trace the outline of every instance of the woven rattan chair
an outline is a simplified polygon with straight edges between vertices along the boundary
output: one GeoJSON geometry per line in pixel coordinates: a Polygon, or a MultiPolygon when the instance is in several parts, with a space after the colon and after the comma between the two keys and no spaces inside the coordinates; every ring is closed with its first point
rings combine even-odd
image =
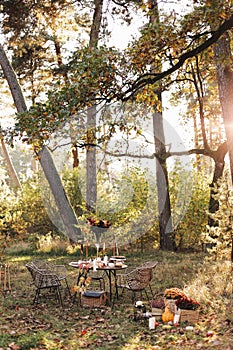
{"type": "MultiPolygon", "coordinates": [[[[158,261],[148,260],[150,261],[147,261],[138,266],[137,269],[146,268],[150,269],[151,273],[150,279],[150,283],[149,283],[147,288],[149,288],[152,298],[153,299],[155,295],[155,293],[153,291],[151,284],[151,282],[153,278],[153,274],[154,270],[158,263],[158,261]]],[[[128,267],[126,271],[125,269],[125,273],[123,274],[119,274],[119,278],[121,279],[124,278],[124,274],[126,273],[128,273],[136,269],[132,267],[131,267],[129,269],[128,267]]]]}
{"type": "Polygon", "coordinates": [[[35,296],[33,300],[33,304],[38,302],[41,295],[41,291],[46,289],[47,290],[51,292],[53,291],[58,302],[62,305],[61,291],[60,290],[61,286],[61,282],[58,277],[56,273],[51,272],[51,270],[43,269],[38,269],[36,265],[32,263],[27,263],[26,267],[30,273],[33,281],[33,283],[36,288],[36,292],[35,296]]]}
{"type": "Polygon", "coordinates": [[[152,297],[153,299],[155,294],[154,292],[153,294],[152,285],[151,287],[151,282],[153,278],[153,274],[154,270],[158,263],[158,261],[152,261],[150,260],[145,262],[139,267],[145,267],[151,269],[151,280],[148,286],[150,290],[152,297]]]}
{"type": "Polygon", "coordinates": [[[123,294],[125,290],[125,289],[132,292],[132,302],[134,303],[136,298],[136,294],[139,293],[141,297],[144,291],[149,302],[150,301],[146,288],[148,287],[151,280],[151,268],[143,267],[139,267],[127,273],[117,275],[117,289],[121,288],[122,290],[121,296],[123,294]]]}
{"type": "Polygon", "coordinates": [[[58,265],[42,260],[35,260],[30,264],[32,264],[38,269],[44,271],[42,270],[46,270],[48,272],[56,274],[58,279],[60,282],[64,282],[66,290],[71,298],[71,294],[67,279],[67,270],[65,266],[63,265],[58,265]]]}

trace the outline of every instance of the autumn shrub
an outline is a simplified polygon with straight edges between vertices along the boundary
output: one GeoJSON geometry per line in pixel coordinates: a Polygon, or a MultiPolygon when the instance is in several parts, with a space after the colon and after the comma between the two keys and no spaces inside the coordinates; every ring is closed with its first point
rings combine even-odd
{"type": "Polygon", "coordinates": [[[230,261],[220,261],[212,263],[208,258],[204,260],[195,277],[185,286],[184,291],[191,297],[195,298],[201,304],[202,308],[202,312],[206,314],[214,312],[219,315],[225,315],[230,310],[228,310],[232,302],[231,296],[232,296],[233,281],[232,276],[232,266],[230,261]]]}
{"type": "Polygon", "coordinates": [[[83,212],[85,204],[85,201],[83,197],[81,189],[84,185],[81,180],[80,171],[78,168],[70,169],[67,167],[63,170],[62,175],[62,181],[71,205],[74,210],[77,217],[81,216],[83,212]]]}
{"type": "Polygon", "coordinates": [[[43,202],[41,195],[41,190],[38,183],[38,179],[35,177],[30,179],[23,183],[22,188],[18,194],[13,206],[13,210],[18,213],[17,219],[15,223],[16,227],[18,231],[24,231],[25,234],[40,234],[42,235],[52,231],[56,232],[56,229],[49,218],[45,208],[43,202]]]}
{"type": "Polygon", "coordinates": [[[233,190],[229,186],[227,180],[228,175],[226,173],[223,178],[219,182],[215,192],[214,198],[218,201],[219,205],[218,209],[215,213],[211,214],[212,219],[215,224],[212,226],[207,225],[207,230],[204,231],[203,235],[203,239],[208,248],[207,248],[210,254],[210,259],[221,260],[229,260],[233,261],[233,235],[232,230],[233,220],[233,190]]]}
{"type": "Polygon", "coordinates": [[[6,247],[11,243],[12,239],[16,236],[17,232],[15,225],[16,216],[17,216],[13,209],[13,203],[15,203],[16,196],[15,192],[11,191],[7,183],[7,178],[4,170],[0,169],[1,190],[0,193],[0,242],[1,258],[3,255],[6,247]]]}

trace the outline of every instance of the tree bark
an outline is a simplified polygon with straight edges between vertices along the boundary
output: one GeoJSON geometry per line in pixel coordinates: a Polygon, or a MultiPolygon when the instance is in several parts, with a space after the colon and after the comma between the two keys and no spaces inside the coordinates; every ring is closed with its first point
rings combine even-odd
{"type": "MultiPolygon", "coordinates": [[[[158,196],[158,205],[159,223],[160,245],[160,249],[165,250],[174,250],[175,246],[174,238],[173,233],[173,228],[171,212],[171,207],[169,189],[169,184],[167,167],[166,160],[166,154],[165,139],[163,123],[163,117],[162,112],[158,112],[157,104],[155,103],[153,107],[153,127],[154,139],[156,158],[156,180],[158,196]]],[[[150,19],[150,24],[155,25],[159,25],[159,16],[158,5],[157,0],[149,0],[148,4],[150,7],[151,12],[150,19]]],[[[162,107],[162,97],[160,92],[156,94],[162,107]]]]}
{"type": "MultiPolygon", "coordinates": [[[[45,146],[39,154],[39,160],[47,180],[54,196],[54,198],[64,225],[64,228],[68,237],[74,241],[82,241],[82,234],[79,228],[74,226],[78,224],[76,217],[72,208],[67,198],[60,179],[55,166],[53,162],[49,152],[45,146]]],[[[15,73],[9,61],[1,44],[0,45],[0,64],[3,70],[4,75],[8,83],[18,113],[21,113],[27,111],[27,107],[19,84],[18,83],[15,73]]]]}
{"type": "MultiPolygon", "coordinates": [[[[86,159],[86,204],[87,210],[96,213],[97,193],[97,183],[96,160],[96,148],[95,144],[96,140],[96,106],[93,106],[88,109],[87,114],[87,136],[86,159]]],[[[92,23],[90,34],[89,45],[90,48],[96,48],[98,44],[100,29],[101,22],[102,20],[103,0],[95,0],[94,3],[95,6],[92,23]]]]}
{"type": "Polygon", "coordinates": [[[166,155],[165,140],[162,113],[154,111],[153,116],[154,144],[155,142],[155,153],[160,156],[156,156],[156,179],[158,195],[158,203],[159,221],[160,243],[160,248],[163,250],[174,250],[175,246],[173,236],[173,232],[171,210],[169,190],[168,174],[167,169],[166,162],[166,158],[162,156],[166,155]]]}
{"type": "Polygon", "coordinates": [[[50,153],[46,146],[38,154],[39,161],[50,187],[52,193],[54,197],[59,213],[62,220],[64,233],[74,242],[78,242],[82,243],[82,237],[80,229],[76,227],[77,223],[77,219],[74,212],[71,207],[69,201],[67,197],[60,178],[58,172],[57,174],[56,168],[50,153]]]}
{"type": "Polygon", "coordinates": [[[0,133],[1,144],[4,156],[6,161],[7,167],[9,174],[10,178],[12,181],[14,187],[17,188],[21,188],[21,185],[17,174],[13,164],[11,160],[10,156],[6,147],[3,136],[0,133]]]}
{"type": "Polygon", "coordinates": [[[222,110],[222,114],[227,140],[230,164],[230,169],[232,182],[233,184],[233,107],[233,72],[231,68],[232,57],[230,43],[230,38],[228,33],[225,33],[218,41],[214,46],[214,50],[216,62],[217,74],[219,93],[219,97],[221,105],[222,110]]]}
{"type": "MultiPolygon", "coordinates": [[[[213,214],[214,213],[219,210],[219,201],[215,198],[216,194],[216,188],[218,188],[218,180],[222,177],[225,165],[225,157],[228,150],[227,146],[227,142],[225,142],[219,146],[213,157],[214,161],[214,171],[212,183],[210,185],[210,192],[209,209],[209,213],[213,214]]],[[[210,226],[214,226],[216,225],[216,221],[210,215],[208,218],[208,225],[210,226]]]]}
{"type": "Polygon", "coordinates": [[[97,107],[93,106],[88,109],[87,116],[87,135],[86,158],[86,207],[88,211],[96,213],[97,193],[97,184],[96,161],[96,148],[95,144],[96,140],[96,108],[97,107]]]}

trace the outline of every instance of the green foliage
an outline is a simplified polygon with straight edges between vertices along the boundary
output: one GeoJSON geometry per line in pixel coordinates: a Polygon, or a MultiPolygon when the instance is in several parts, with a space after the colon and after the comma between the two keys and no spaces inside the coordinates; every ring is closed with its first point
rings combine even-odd
{"type": "MultiPolygon", "coordinates": [[[[93,217],[97,219],[106,220],[111,223],[111,227],[117,235],[122,244],[129,242],[136,242],[141,235],[145,235],[154,224],[155,220],[156,197],[153,191],[155,184],[152,184],[148,174],[137,167],[130,165],[128,168],[124,168],[118,171],[116,169],[107,171],[106,169],[98,173],[97,182],[97,204],[95,213],[87,212],[84,200],[83,203],[83,215],[79,217],[80,223],[80,227],[85,235],[87,241],[91,243],[93,234],[84,225],[89,217],[93,217]]],[[[85,182],[82,180],[83,176],[79,177],[79,188],[85,189],[85,182]]],[[[107,245],[110,238],[105,236],[107,245]]],[[[72,183],[68,187],[73,188],[72,183]]]]}
{"type": "Polygon", "coordinates": [[[87,48],[77,51],[70,63],[68,67],[69,71],[69,81],[64,83],[63,79],[54,83],[54,87],[47,93],[47,101],[34,104],[27,112],[16,115],[16,123],[14,127],[14,134],[20,136],[23,141],[33,145],[36,148],[41,148],[50,137],[64,122],[68,122],[72,117],[77,116],[81,109],[90,106],[97,101],[111,99],[112,92],[120,91],[116,77],[117,72],[120,75],[117,63],[120,59],[120,55],[116,50],[103,47],[98,48],[100,49],[87,48]]]}
{"type": "MultiPolygon", "coordinates": [[[[56,228],[52,224],[47,214],[43,205],[38,184],[36,179],[28,180],[17,193],[13,192],[6,185],[2,186],[0,206],[1,215],[0,216],[0,247],[3,254],[5,248],[15,243],[17,240],[25,238],[29,234],[34,234],[36,233],[45,234],[50,231],[56,231],[56,228]]],[[[3,178],[1,183],[4,183],[3,178]]]]}
{"type": "Polygon", "coordinates": [[[7,246],[11,241],[17,234],[17,228],[15,224],[17,220],[17,212],[14,211],[14,204],[16,199],[16,195],[8,186],[7,182],[7,178],[5,170],[1,168],[0,171],[1,190],[0,195],[0,249],[2,254],[7,246]]]}
{"type": "Polygon", "coordinates": [[[204,231],[208,221],[208,215],[209,187],[208,180],[204,174],[196,173],[193,169],[193,171],[182,170],[181,174],[178,172],[176,167],[170,175],[170,192],[173,211],[173,215],[176,219],[177,226],[175,227],[174,231],[176,247],[180,250],[185,249],[198,249],[202,243],[202,232],[204,231]],[[183,185],[178,176],[182,176],[186,179],[191,179],[192,183],[186,182],[187,187],[183,187],[183,191],[181,198],[177,198],[177,193],[181,193],[177,191],[179,184],[183,185]],[[176,208],[176,212],[174,212],[174,208],[176,208]]]}
{"type": "Polygon", "coordinates": [[[41,190],[39,186],[38,180],[35,176],[35,178],[31,179],[24,183],[21,191],[18,196],[17,200],[14,205],[14,210],[18,212],[19,216],[17,222],[17,229],[22,230],[26,233],[38,233],[45,234],[51,231],[56,231],[56,229],[51,222],[49,218],[45,209],[41,195],[41,190]]]}
{"type": "Polygon", "coordinates": [[[63,171],[62,175],[62,179],[64,184],[64,187],[69,198],[71,205],[75,212],[77,216],[78,217],[82,215],[83,211],[83,206],[85,205],[81,190],[81,183],[79,180],[79,173],[78,168],[71,169],[65,168],[63,171]]]}

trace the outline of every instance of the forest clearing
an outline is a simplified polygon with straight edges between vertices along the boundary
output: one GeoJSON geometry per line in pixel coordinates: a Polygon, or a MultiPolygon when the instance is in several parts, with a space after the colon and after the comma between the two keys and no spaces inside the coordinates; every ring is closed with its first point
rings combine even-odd
{"type": "MultiPolygon", "coordinates": [[[[9,263],[11,274],[11,292],[6,293],[5,298],[1,292],[1,324],[0,349],[42,349],[70,349],[74,350],[86,348],[95,349],[152,349],[209,349],[228,350],[232,349],[233,318],[232,311],[232,274],[230,264],[205,261],[205,255],[201,253],[167,253],[159,251],[147,251],[142,255],[136,252],[132,255],[127,255],[127,261],[133,265],[137,265],[146,260],[155,259],[159,262],[154,272],[152,287],[155,294],[161,294],[169,287],[177,287],[186,291],[189,296],[195,298],[200,304],[200,314],[198,323],[195,325],[185,322],[179,325],[168,326],[159,320],[157,327],[151,330],[149,328],[148,318],[134,320],[134,307],[129,293],[125,293],[116,302],[113,308],[106,306],[99,308],[80,307],[77,301],[73,304],[67,294],[64,298],[64,309],[61,308],[55,299],[41,300],[37,305],[32,305],[35,290],[31,284],[30,276],[25,266],[28,261],[38,258],[52,261],[58,264],[65,264],[68,270],[68,280],[71,287],[75,282],[77,272],[70,268],[68,263],[77,259],[77,255],[70,255],[52,252],[39,254],[28,249],[27,245],[20,245],[9,251],[9,263]],[[193,326],[190,331],[188,326],[193,326]]],[[[150,306],[147,300],[143,299],[149,312],[150,306]]]]}
{"type": "Polygon", "coordinates": [[[99,350],[212,349],[231,350],[233,341],[233,296],[232,292],[233,236],[233,60],[232,52],[233,2],[224,0],[171,1],[167,0],[0,0],[0,140],[0,299],[0,350],[48,350],[57,349],[78,350],[84,348],[99,350]],[[98,284],[98,290],[94,289],[94,282],[98,284]]]}

